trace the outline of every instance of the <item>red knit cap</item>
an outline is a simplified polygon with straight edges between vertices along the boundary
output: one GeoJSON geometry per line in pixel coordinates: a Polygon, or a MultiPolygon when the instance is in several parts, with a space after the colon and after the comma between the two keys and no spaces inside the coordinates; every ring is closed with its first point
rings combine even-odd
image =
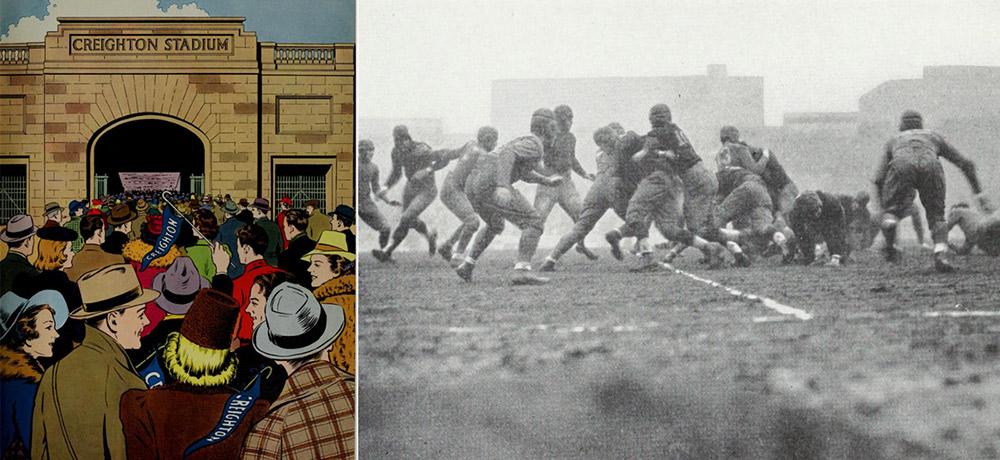
{"type": "Polygon", "coordinates": [[[206,288],[199,291],[188,311],[185,315],[179,333],[190,341],[202,347],[217,350],[228,350],[231,344],[231,340],[239,313],[239,306],[234,298],[218,290],[206,288]]]}

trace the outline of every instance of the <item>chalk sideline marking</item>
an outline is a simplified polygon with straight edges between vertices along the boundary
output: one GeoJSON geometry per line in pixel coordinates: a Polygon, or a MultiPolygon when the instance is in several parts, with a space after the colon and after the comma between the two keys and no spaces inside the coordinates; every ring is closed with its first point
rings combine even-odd
{"type": "Polygon", "coordinates": [[[931,318],[942,317],[977,317],[996,316],[1000,316],[1000,311],[963,310],[965,311],[938,311],[924,312],[922,316],[931,318]]]}
{"type": "Polygon", "coordinates": [[[661,265],[674,272],[713,287],[720,288],[732,295],[743,300],[756,303],[760,303],[765,307],[784,315],[790,315],[803,321],[812,319],[812,315],[803,310],[782,304],[772,299],[740,291],[709,279],[703,278],[679,269],[668,263],[662,263],[661,265]]]}

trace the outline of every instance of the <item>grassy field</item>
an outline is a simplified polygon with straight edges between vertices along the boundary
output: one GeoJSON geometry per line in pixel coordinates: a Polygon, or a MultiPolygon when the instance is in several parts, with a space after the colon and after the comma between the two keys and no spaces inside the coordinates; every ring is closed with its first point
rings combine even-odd
{"type": "Polygon", "coordinates": [[[932,273],[926,250],[911,246],[899,266],[887,266],[875,252],[859,254],[857,263],[840,268],[780,266],[776,260],[759,262],[749,269],[704,270],[697,262],[697,252],[689,252],[675,265],[700,276],[810,312],[813,318],[804,322],[671,272],[630,274],[602,248],[600,262],[589,262],[571,251],[547,287],[511,287],[512,251],[489,252],[481,259],[473,284],[462,283],[444,261],[419,253],[398,254],[396,265],[381,264],[363,254],[360,263],[360,444],[367,457],[434,458],[556,457],[781,458],[996,458],[1000,449],[1000,315],[1000,259],[979,255],[953,259],[963,270],[954,276],[932,273]]]}

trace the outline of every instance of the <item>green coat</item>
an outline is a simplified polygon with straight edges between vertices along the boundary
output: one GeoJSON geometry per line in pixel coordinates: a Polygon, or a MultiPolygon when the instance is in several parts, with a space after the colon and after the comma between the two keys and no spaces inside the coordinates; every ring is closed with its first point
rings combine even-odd
{"type": "Polygon", "coordinates": [[[14,282],[18,275],[25,273],[31,275],[39,273],[30,262],[21,254],[13,251],[9,251],[6,257],[0,263],[0,295],[1,295],[13,289],[14,282]]]}
{"type": "MultiPolygon", "coordinates": [[[[194,264],[200,276],[209,281],[216,275],[216,269],[212,257],[212,250],[208,241],[199,238],[196,244],[185,248],[185,252],[194,264]]],[[[231,258],[232,254],[228,246],[223,245],[223,249],[231,258]]]]}
{"type": "Polygon", "coordinates": [[[109,336],[94,327],[86,326],[85,337],[81,345],[46,371],[39,385],[33,412],[31,452],[33,459],[126,459],[125,440],[120,417],[120,402],[122,394],[131,389],[146,389],[144,383],[135,373],[122,347],[109,336]]]}
{"type": "Polygon", "coordinates": [[[72,242],[72,249],[74,253],[80,251],[84,244],[83,236],[80,233],[80,225],[82,218],[79,216],[73,216],[63,227],[73,230],[78,233],[77,239],[72,242]]]}

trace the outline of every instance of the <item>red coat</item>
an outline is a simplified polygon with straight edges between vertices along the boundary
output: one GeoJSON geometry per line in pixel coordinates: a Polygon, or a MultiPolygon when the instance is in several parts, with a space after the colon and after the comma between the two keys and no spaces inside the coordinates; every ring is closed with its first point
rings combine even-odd
{"type": "MultiPolygon", "coordinates": [[[[175,383],[166,386],[147,390],[130,390],[123,394],[121,399],[120,414],[125,435],[127,458],[134,459],[150,458],[167,459],[182,459],[186,448],[212,431],[220,420],[227,400],[235,392],[227,388],[197,388],[175,383]]],[[[188,459],[239,459],[244,440],[254,425],[266,415],[269,403],[258,399],[246,413],[241,422],[225,440],[195,451],[188,459]]]]}
{"type": "Polygon", "coordinates": [[[282,250],[287,249],[288,243],[284,230],[284,223],[285,215],[287,211],[280,211],[277,216],[276,220],[279,230],[279,234],[281,235],[282,245],[282,250]]]}
{"type": "MultiPolygon", "coordinates": [[[[153,280],[156,275],[165,271],[181,253],[176,246],[171,246],[167,254],[160,258],[154,260],[145,270],[141,270],[141,260],[148,252],[152,250],[152,246],[140,240],[132,240],[127,243],[123,249],[123,255],[126,261],[130,263],[135,270],[142,289],[151,289],[153,280]]],[[[143,337],[150,333],[166,315],[165,311],[158,306],[155,300],[148,303],[145,314],[150,323],[140,332],[143,337]]]]}
{"type": "Polygon", "coordinates": [[[253,327],[253,322],[247,310],[249,300],[250,290],[255,279],[261,275],[277,272],[282,270],[267,264],[265,260],[261,259],[251,262],[245,266],[243,274],[233,280],[233,297],[237,302],[240,307],[240,313],[236,328],[236,336],[240,339],[242,344],[247,344],[251,338],[253,327]]]}

